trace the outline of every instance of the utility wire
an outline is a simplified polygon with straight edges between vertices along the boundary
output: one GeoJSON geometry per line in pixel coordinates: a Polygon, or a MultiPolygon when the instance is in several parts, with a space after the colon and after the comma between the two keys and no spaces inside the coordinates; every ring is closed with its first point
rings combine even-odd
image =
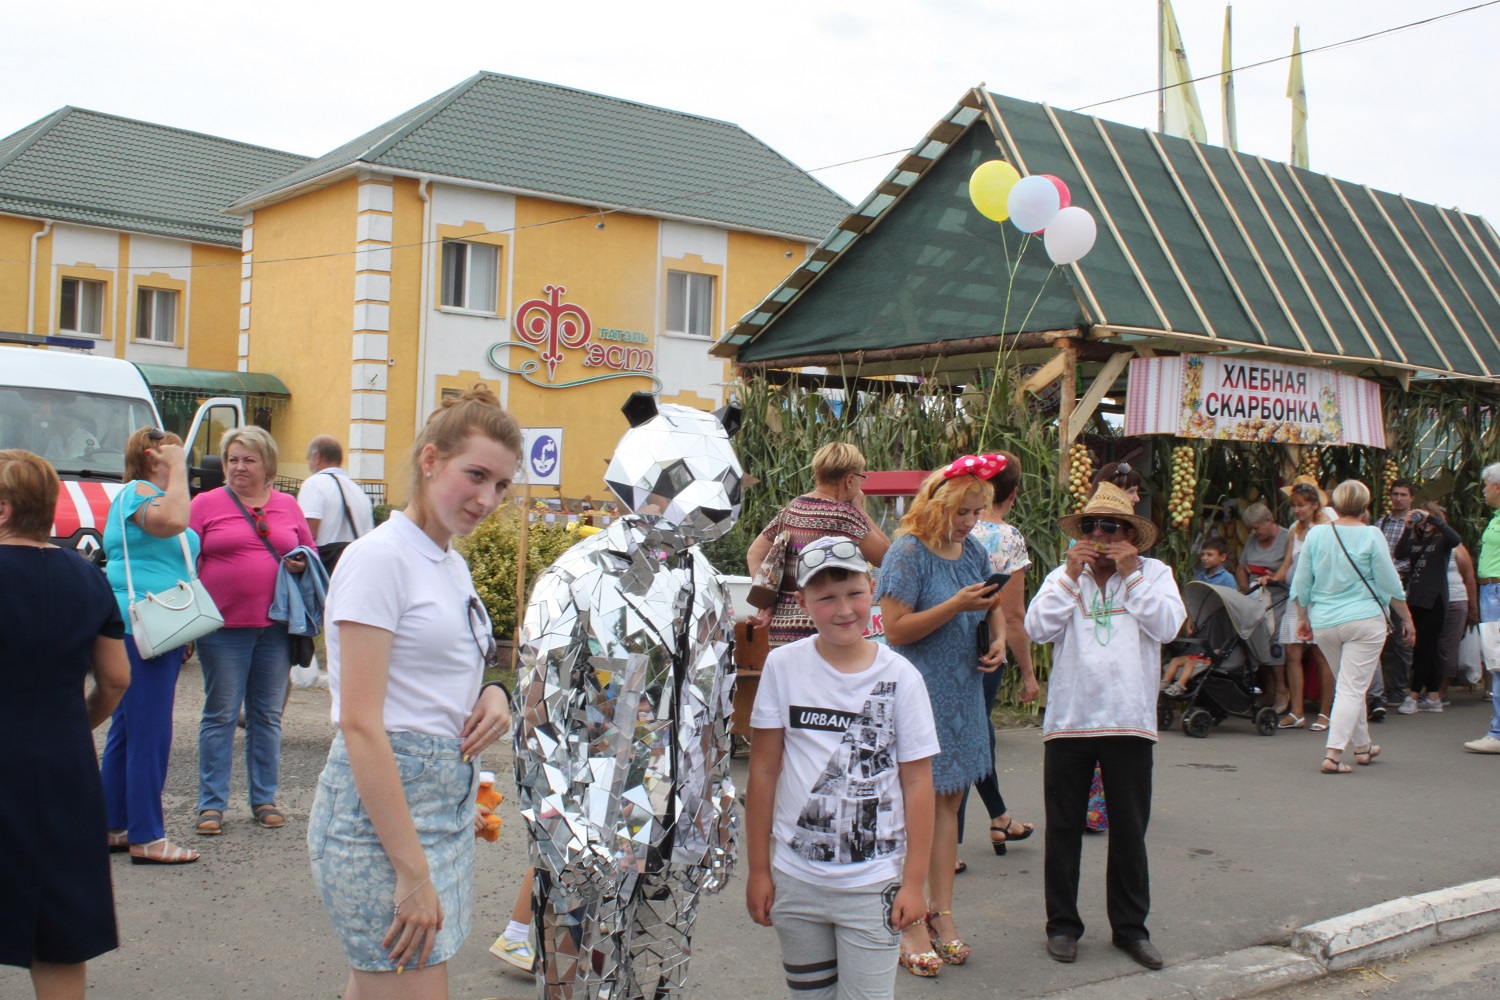
{"type": "MultiPolygon", "coordinates": [[[[1500,0],[1489,0],[1475,5],[1320,46],[1302,50],[1302,56],[1356,44],[1387,35],[1407,30],[1500,4],[1500,0]]],[[[1198,82],[1220,78],[1225,74],[1221,71],[1203,75],[1183,82],[1150,89],[1077,107],[1071,110],[1078,112],[1144,96],[1152,95],[1198,82]]],[[[1238,72],[1290,60],[1291,53],[1231,68],[1230,73],[1238,72]]]]}
{"type": "MultiPolygon", "coordinates": [[[[680,193],[678,197],[699,197],[741,190],[803,174],[813,174],[910,152],[910,146],[868,155],[804,170],[794,169],[739,184],[707,190],[680,193]]],[[[1303,56],[1356,44],[1499,5],[1500,0],[1489,0],[1464,8],[1303,50],[1303,56]]],[[[658,210],[649,205],[636,205],[582,212],[573,216],[476,234],[466,234],[466,238],[477,236],[503,235],[570,222],[599,218],[617,213],[648,212],[658,210]]],[[[1184,82],[1145,90],[1076,107],[1072,111],[1079,112],[1158,93],[1195,83],[1220,78],[1223,71],[1200,76],[1184,82]]],[[[242,266],[237,262],[176,265],[115,265],[98,270],[190,270],[242,266]]],[[[252,266],[299,262],[349,256],[362,251],[354,250],[266,259],[251,259],[252,266]]],[[[1233,67],[1229,72],[1239,72],[1289,60],[1292,56],[1288,54],[1233,67]]],[[[412,249],[445,242],[440,238],[373,248],[393,250],[412,249]]],[[[0,257],[0,263],[30,265],[32,261],[0,257]]]]}

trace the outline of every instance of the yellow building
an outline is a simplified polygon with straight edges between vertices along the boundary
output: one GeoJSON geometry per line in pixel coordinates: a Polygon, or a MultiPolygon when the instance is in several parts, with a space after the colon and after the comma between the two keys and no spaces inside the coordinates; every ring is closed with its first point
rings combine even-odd
{"type": "Polygon", "coordinates": [[[418,427],[445,394],[485,381],[526,428],[561,430],[560,453],[539,442],[531,476],[541,482],[560,456],[560,491],[568,497],[604,496],[602,471],[625,424],[618,407],[636,389],[659,390],[662,399],[707,407],[720,406],[729,369],[707,350],[729,325],[764,297],[850,207],[842,199],[733,124],[513,77],[484,72],[238,200],[228,208],[245,219],[235,368],[278,374],[291,391],[291,403],[275,424],[286,474],[299,475],[305,442],[325,432],[346,442],[354,478],[386,484],[397,503],[406,495],[405,459],[418,427]]]}
{"type": "MultiPolygon", "coordinates": [[[[214,370],[235,370],[240,290],[241,221],[223,209],[244,192],[305,165],[309,158],[197,133],[66,106],[0,141],[0,333],[60,336],[94,342],[94,351],[141,363],[164,405],[179,395],[185,409],[195,395],[208,395],[226,388],[214,370]],[[150,373],[163,369],[173,372],[155,380],[150,373]]],[[[239,386],[279,396],[275,379],[238,379],[239,386]]],[[[164,419],[173,428],[173,406],[162,405],[164,419]]]]}

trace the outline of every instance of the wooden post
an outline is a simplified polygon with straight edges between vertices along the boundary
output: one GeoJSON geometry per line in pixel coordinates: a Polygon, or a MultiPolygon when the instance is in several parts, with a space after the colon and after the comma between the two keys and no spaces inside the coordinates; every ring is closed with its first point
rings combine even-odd
{"type": "Polygon", "coordinates": [[[1069,481],[1072,440],[1070,436],[1070,428],[1076,400],[1077,364],[1077,346],[1073,339],[1066,338],[1057,340],[1056,345],[1063,351],[1064,362],[1060,388],[1060,406],[1058,420],[1060,455],[1058,471],[1058,482],[1061,487],[1066,488],[1069,481]]]}
{"type": "Polygon", "coordinates": [[[525,585],[530,522],[533,502],[532,489],[529,481],[525,486],[520,520],[517,562],[516,597],[516,632],[513,637],[511,663],[511,668],[515,671],[519,667],[520,628],[523,621],[527,595],[525,585]]]}

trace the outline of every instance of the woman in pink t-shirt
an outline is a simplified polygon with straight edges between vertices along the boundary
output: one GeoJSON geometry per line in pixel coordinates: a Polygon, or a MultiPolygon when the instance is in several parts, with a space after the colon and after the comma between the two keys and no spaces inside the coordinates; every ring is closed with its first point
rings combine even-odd
{"type": "MultiPolygon", "coordinates": [[[[221,834],[228,800],[236,723],[242,705],[246,716],[246,761],[251,811],[260,826],[276,830],[285,824],[285,815],[274,805],[278,788],[281,717],[289,680],[289,641],[286,623],[270,621],[268,614],[282,557],[299,546],[315,544],[296,499],[272,488],[279,458],[275,440],[260,427],[244,427],[226,432],[220,445],[227,485],[193,499],[190,525],[201,537],[200,578],[226,620],[224,627],[199,639],[197,646],[204,679],[205,701],[199,734],[199,835],[221,834]]],[[[287,568],[298,573],[306,568],[305,559],[286,560],[287,568]]]]}

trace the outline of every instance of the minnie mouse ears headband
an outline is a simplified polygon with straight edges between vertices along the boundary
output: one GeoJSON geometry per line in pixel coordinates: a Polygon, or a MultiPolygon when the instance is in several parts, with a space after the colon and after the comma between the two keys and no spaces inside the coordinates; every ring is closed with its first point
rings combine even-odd
{"type": "Polygon", "coordinates": [[[969,455],[963,456],[951,463],[942,473],[944,480],[949,480],[962,476],[971,475],[984,480],[989,480],[1007,467],[1009,457],[997,454],[987,454],[979,456],[969,455]]]}

